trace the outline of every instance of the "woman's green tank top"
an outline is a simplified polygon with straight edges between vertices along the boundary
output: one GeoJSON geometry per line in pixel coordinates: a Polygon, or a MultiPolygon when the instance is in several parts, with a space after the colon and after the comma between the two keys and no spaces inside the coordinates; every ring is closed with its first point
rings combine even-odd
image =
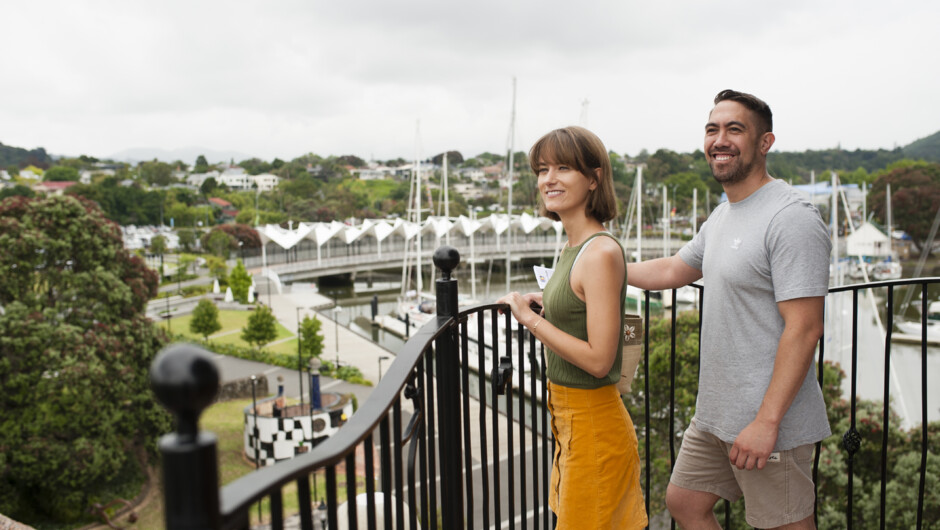
{"type": "MultiPolygon", "coordinates": [[[[578,254],[583,246],[594,237],[603,236],[610,237],[620,245],[619,241],[607,232],[600,232],[589,237],[579,246],[564,249],[548,282],[543,291],[543,305],[545,309],[545,318],[555,326],[569,334],[582,340],[588,340],[587,327],[586,304],[575,295],[570,285],[570,273],[578,254]]],[[[626,273],[621,291],[619,316],[621,333],[615,360],[608,375],[603,378],[597,378],[559,356],[546,347],[547,378],[554,383],[568,387],[590,389],[618,383],[620,379],[623,339],[623,319],[626,288],[626,273]]]]}

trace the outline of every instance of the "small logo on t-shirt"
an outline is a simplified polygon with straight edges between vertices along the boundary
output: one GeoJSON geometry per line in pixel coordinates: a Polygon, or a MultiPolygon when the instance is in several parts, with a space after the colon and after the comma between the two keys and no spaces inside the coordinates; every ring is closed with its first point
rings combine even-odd
{"type": "Polygon", "coordinates": [[[743,241],[739,238],[734,238],[730,248],[735,250],[739,249],[742,242],[743,241]]]}

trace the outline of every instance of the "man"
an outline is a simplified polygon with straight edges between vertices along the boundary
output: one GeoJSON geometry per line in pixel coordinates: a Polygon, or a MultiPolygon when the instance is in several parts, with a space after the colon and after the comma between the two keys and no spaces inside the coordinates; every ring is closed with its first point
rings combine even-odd
{"type": "Polygon", "coordinates": [[[824,302],[828,289],[828,262],[831,246],[828,231],[817,210],[785,183],[768,175],[765,158],[774,142],[770,106],[752,95],[725,89],[717,95],[705,129],[704,151],[714,176],[726,193],[729,201],[718,206],[696,236],[674,256],[627,265],[629,284],[655,291],[676,288],[703,278],[704,288],[700,377],[695,416],[683,439],[666,496],[668,510],[684,529],[721,528],[711,510],[720,497],[734,501],[744,495],[748,524],[760,528],[813,529],[815,494],[811,471],[814,443],[830,435],[823,397],[812,370],[816,344],[822,335],[824,302]]]}

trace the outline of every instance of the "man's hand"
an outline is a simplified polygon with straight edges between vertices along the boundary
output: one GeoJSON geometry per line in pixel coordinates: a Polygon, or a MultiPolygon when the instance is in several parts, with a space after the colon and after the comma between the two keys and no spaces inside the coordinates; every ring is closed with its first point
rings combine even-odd
{"type": "Polygon", "coordinates": [[[759,470],[764,468],[775,445],[778,434],[778,426],[772,423],[755,420],[742,430],[735,440],[729,454],[730,462],[738,468],[751,470],[755,467],[759,470]]]}

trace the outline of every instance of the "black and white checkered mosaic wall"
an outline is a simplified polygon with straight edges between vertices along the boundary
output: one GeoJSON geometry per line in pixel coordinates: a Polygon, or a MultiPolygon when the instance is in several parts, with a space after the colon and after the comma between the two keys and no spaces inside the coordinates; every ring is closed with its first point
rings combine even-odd
{"type": "Polygon", "coordinates": [[[245,445],[245,455],[254,462],[257,448],[258,462],[262,465],[269,465],[281,460],[289,459],[300,453],[307,451],[337,431],[353,413],[352,403],[348,401],[343,408],[329,411],[317,412],[311,416],[281,417],[256,416],[251,413],[251,407],[246,408],[244,433],[245,445]],[[255,429],[255,419],[257,419],[257,436],[255,429]]]}

